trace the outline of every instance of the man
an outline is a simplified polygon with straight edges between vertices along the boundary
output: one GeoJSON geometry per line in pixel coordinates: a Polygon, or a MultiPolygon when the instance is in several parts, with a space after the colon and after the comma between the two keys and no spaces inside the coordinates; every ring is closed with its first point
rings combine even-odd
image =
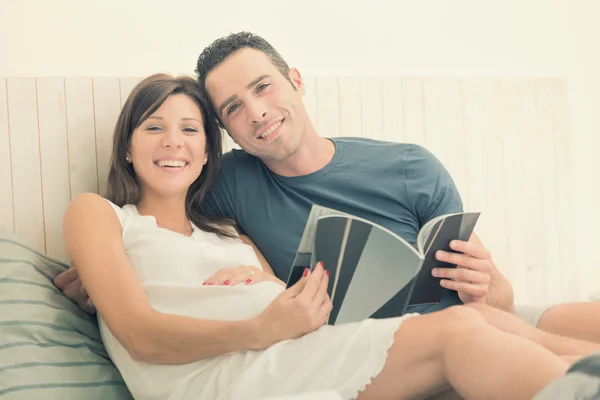
{"type": "MultiPolygon", "coordinates": [[[[313,127],[302,101],[305,88],[299,70],[290,67],[272,46],[259,36],[242,31],[217,40],[203,51],[198,60],[197,69],[199,83],[210,99],[216,117],[232,138],[244,151],[231,151],[224,156],[219,180],[203,207],[205,213],[234,218],[265,256],[280,279],[286,280],[312,203],[316,203],[370,219],[390,229],[414,244],[419,230],[429,219],[446,213],[462,211],[462,200],[449,174],[435,157],[420,146],[353,138],[331,140],[320,137],[313,127]]],[[[440,305],[414,308],[408,311],[427,313],[459,303],[484,303],[514,313],[512,288],[495,266],[490,254],[474,233],[468,242],[456,242],[453,248],[460,253],[439,253],[437,259],[457,264],[459,268],[434,271],[447,291],[440,305]]],[[[579,304],[554,307],[532,322],[539,327],[554,333],[600,342],[600,326],[595,326],[586,317],[595,304],[579,304]]],[[[72,270],[57,278],[56,284],[71,298],[93,309],[76,277],[76,271],[72,270]]]]}

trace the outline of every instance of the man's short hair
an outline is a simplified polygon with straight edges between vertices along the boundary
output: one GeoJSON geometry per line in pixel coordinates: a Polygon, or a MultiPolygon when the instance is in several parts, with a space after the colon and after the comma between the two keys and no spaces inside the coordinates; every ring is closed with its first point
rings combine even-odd
{"type": "Polygon", "coordinates": [[[287,63],[271,44],[261,37],[250,32],[243,31],[236,33],[232,33],[227,36],[221,37],[205,48],[199,56],[195,72],[202,91],[206,93],[206,78],[208,74],[228,57],[235,52],[244,48],[251,48],[262,52],[267,55],[273,64],[282,74],[286,79],[290,80],[289,75],[290,68],[287,63]]]}

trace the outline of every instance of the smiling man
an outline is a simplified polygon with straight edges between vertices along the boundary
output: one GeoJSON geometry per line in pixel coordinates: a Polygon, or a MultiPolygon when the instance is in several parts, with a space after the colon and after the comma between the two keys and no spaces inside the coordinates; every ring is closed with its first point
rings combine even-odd
{"type": "MultiPolygon", "coordinates": [[[[419,230],[430,219],[443,214],[462,211],[462,201],[453,181],[443,166],[431,153],[418,145],[384,142],[361,138],[323,138],[313,128],[302,98],[305,88],[300,72],[289,66],[272,46],[259,36],[243,32],[217,40],[199,55],[197,66],[199,83],[209,97],[218,120],[243,151],[234,150],[224,156],[219,180],[203,207],[205,213],[234,218],[242,230],[254,240],[281,279],[287,279],[311,206],[315,203],[347,212],[377,222],[414,244],[419,230]]],[[[458,242],[455,248],[463,254],[442,253],[438,257],[458,264],[462,268],[437,271],[448,291],[441,305],[418,308],[410,311],[428,312],[462,302],[488,303],[505,310],[512,310],[512,292],[510,286],[494,266],[489,253],[474,235],[469,242],[458,242]]]]}
{"type": "MultiPolygon", "coordinates": [[[[197,64],[198,81],[209,97],[219,120],[230,136],[244,151],[232,150],[224,156],[219,180],[202,208],[211,215],[233,217],[261,250],[281,280],[287,278],[311,205],[316,203],[354,214],[381,224],[414,244],[419,230],[429,220],[439,215],[463,210],[461,198],[451,177],[434,155],[418,145],[385,142],[361,138],[326,138],[319,135],[312,124],[302,100],[305,88],[300,71],[290,67],[278,52],[262,37],[248,32],[239,32],[217,39],[200,54],[197,64]]],[[[442,279],[441,284],[448,289],[440,305],[410,309],[424,313],[439,310],[458,303],[486,303],[503,310],[514,312],[512,287],[497,269],[489,253],[474,233],[469,242],[457,242],[453,248],[462,254],[438,254],[439,259],[457,264],[460,268],[436,271],[442,279]]],[[[545,331],[600,343],[600,322],[590,317],[600,311],[600,304],[587,302],[555,305],[546,309],[538,307],[519,307],[521,317],[545,331]]]]}

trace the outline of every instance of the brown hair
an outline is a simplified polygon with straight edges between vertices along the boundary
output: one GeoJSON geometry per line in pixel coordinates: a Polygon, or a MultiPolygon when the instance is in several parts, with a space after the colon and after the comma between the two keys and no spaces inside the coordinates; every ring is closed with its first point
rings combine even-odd
{"type": "Polygon", "coordinates": [[[222,151],[222,135],[216,121],[211,117],[207,100],[200,90],[195,80],[190,77],[176,77],[166,74],[156,74],[146,78],[136,85],[127,99],[121,111],[116,124],[113,139],[113,146],[108,177],[106,199],[121,207],[127,204],[137,204],[140,198],[140,186],[133,165],[127,162],[126,157],[134,130],[159,108],[168,97],[177,94],[184,94],[194,101],[198,106],[202,115],[206,141],[206,148],[208,160],[199,177],[190,185],[186,197],[186,213],[188,218],[199,228],[204,231],[216,233],[221,236],[234,237],[233,233],[223,227],[224,225],[234,226],[234,221],[227,219],[210,218],[200,213],[200,205],[217,178],[222,151]]]}

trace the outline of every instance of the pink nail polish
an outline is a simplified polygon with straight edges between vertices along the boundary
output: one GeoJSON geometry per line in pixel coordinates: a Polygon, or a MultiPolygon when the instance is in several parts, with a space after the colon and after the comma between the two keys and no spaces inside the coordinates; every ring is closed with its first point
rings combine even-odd
{"type": "Polygon", "coordinates": [[[250,284],[252,281],[252,279],[246,279],[245,283],[246,281],[246,284],[250,284]]]}
{"type": "Polygon", "coordinates": [[[222,283],[225,285],[228,285],[232,282],[230,280],[226,280],[222,283]]]}
{"type": "Polygon", "coordinates": [[[330,276],[330,272],[327,270],[325,270],[326,275],[329,277],[330,276]]]}
{"type": "Polygon", "coordinates": [[[307,277],[309,273],[309,269],[307,268],[306,267],[303,273],[303,277],[307,277]]]}

